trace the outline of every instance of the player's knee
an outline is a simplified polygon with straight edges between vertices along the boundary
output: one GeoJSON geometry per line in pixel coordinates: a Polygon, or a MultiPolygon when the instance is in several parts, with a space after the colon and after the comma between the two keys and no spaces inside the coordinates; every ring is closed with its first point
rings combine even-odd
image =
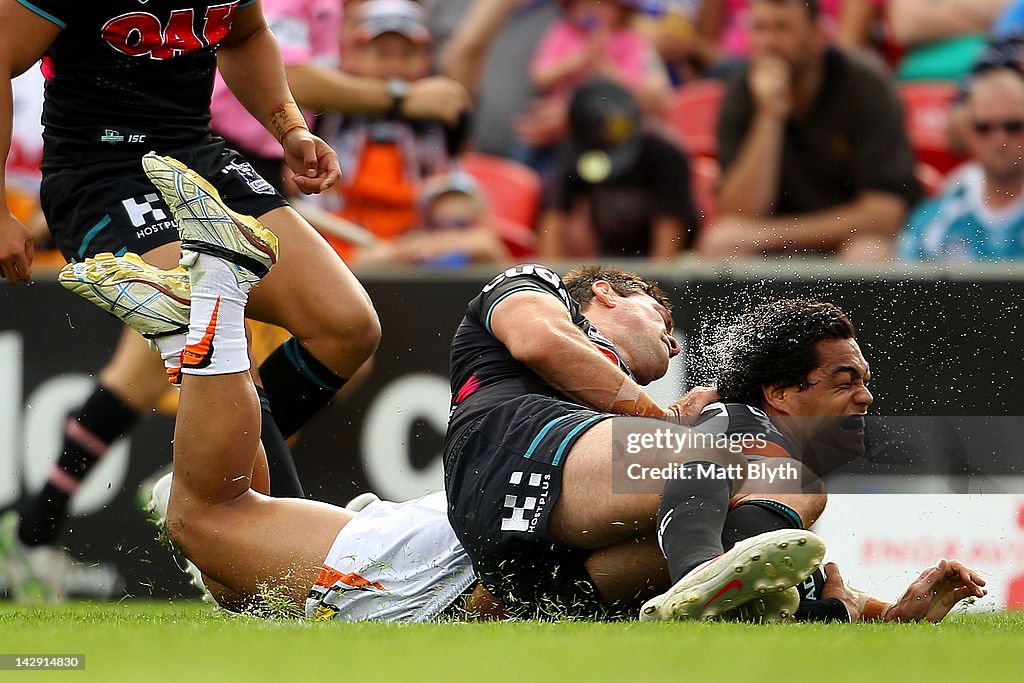
{"type": "Polygon", "coordinates": [[[381,337],[381,325],[376,312],[368,300],[354,307],[348,307],[343,310],[334,310],[325,315],[319,316],[317,321],[321,328],[314,335],[321,338],[333,340],[338,353],[347,360],[361,362],[369,358],[377,348],[381,337]]]}

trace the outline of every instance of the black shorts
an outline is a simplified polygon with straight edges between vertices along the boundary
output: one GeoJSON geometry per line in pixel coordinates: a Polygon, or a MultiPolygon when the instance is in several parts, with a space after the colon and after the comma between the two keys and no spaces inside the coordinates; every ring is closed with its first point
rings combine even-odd
{"type": "Polygon", "coordinates": [[[589,428],[612,415],[586,409],[574,404],[541,395],[528,395],[499,404],[445,445],[444,472],[450,522],[472,561],[480,581],[507,605],[511,617],[605,616],[605,608],[583,563],[589,552],[556,546],[548,537],[548,518],[560,492],[564,460],[575,441],[589,428]]]}
{"type": "MultiPolygon", "coordinates": [[[[89,163],[74,169],[44,172],[40,190],[41,204],[56,245],[69,262],[78,261],[102,252],[141,254],[179,239],[170,210],[143,171],[140,160],[89,163]]],[[[227,205],[237,212],[258,217],[273,209],[286,205],[285,199],[249,165],[242,156],[230,149],[217,137],[208,142],[177,150],[164,150],[160,152],[178,159],[215,185],[227,205]]]]}

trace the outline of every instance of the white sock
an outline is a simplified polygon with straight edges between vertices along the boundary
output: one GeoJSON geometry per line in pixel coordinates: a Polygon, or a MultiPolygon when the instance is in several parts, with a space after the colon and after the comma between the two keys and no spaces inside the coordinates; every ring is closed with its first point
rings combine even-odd
{"type": "Polygon", "coordinates": [[[152,340],[164,363],[168,379],[171,384],[176,386],[180,384],[180,371],[182,363],[182,352],[186,342],[187,334],[181,333],[162,337],[152,340]]]}
{"type": "Polygon", "coordinates": [[[182,357],[182,370],[183,374],[206,375],[228,374],[247,371],[250,366],[244,322],[244,314],[247,297],[238,286],[232,267],[221,259],[207,254],[200,254],[195,264],[190,267],[191,291],[191,309],[189,330],[182,357]]]}

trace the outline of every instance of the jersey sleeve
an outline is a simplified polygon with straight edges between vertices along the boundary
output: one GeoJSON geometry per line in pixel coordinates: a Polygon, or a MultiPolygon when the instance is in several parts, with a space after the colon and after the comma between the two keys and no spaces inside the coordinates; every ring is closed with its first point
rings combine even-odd
{"type": "Polygon", "coordinates": [[[470,303],[469,312],[477,317],[489,334],[493,334],[490,324],[492,313],[497,304],[508,297],[519,292],[534,291],[548,294],[555,297],[566,307],[567,315],[575,324],[580,316],[578,306],[570,297],[558,274],[544,266],[537,264],[523,264],[505,270],[484,287],[481,293],[470,303]]]}
{"type": "Polygon", "coordinates": [[[70,3],[60,0],[15,0],[20,4],[40,17],[53,23],[62,29],[66,28],[72,17],[73,9],[76,3],[70,3]]]}
{"type": "Polygon", "coordinates": [[[731,443],[735,443],[742,447],[742,452],[744,456],[781,457],[796,458],[795,450],[785,437],[772,422],[770,417],[758,408],[743,404],[716,402],[708,405],[701,413],[694,427],[698,431],[728,438],[731,443]]]}

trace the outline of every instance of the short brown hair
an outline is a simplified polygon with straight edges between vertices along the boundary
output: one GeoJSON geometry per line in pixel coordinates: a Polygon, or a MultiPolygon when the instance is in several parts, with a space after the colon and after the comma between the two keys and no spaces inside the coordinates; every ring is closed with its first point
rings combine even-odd
{"type": "Polygon", "coordinates": [[[562,278],[564,284],[570,296],[584,308],[593,298],[592,285],[599,281],[606,281],[618,295],[626,297],[639,293],[648,295],[668,310],[671,316],[672,305],[666,294],[655,281],[646,279],[635,273],[614,267],[598,265],[591,265],[573,269],[562,278]]]}

